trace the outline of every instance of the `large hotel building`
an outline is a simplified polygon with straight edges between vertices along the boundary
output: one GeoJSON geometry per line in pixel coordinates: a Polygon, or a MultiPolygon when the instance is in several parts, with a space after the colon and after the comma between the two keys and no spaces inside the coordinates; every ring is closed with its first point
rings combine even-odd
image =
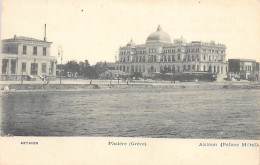
{"type": "Polygon", "coordinates": [[[166,70],[174,74],[191,73],[213,73],[219,75],[226,75],[228,71],[228,65],[226,61],[226,46],[222,44],[216,44],[213,40],[209,43],[205,43],[200,41],[195,41],[188,43],[182,38],[176,39],[172,42],[170,36],[165,32],[162,29],[159,25],[156,31],[150,34],[147,39],[145,44],[140,45],[136,45],[132,40],[124,47],[120,47],[119,52],[119,57],[116,63],[116,68],[130,75],[134,72],[140,72],[144,76],[150,76],[154,73],[158,73],[166,70]]]}

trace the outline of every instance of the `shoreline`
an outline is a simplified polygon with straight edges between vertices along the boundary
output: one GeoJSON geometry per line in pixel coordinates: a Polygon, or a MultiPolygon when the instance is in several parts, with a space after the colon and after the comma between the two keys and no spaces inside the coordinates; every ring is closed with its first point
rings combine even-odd
{"type": "Polygon", "coordinates": [[[119,84],[106,84],[102,83],[92,84],[39,84],[0,84],[1,89],[0,91],[4,93],[7,92],[19,92],[36,91],[34,92],[43,91],[79,91],[108,90],[117,89],[115,90],[122,89],[135,89],[139,90],[141,89],[145,90],[152,89],[167,89],[180,89],[185,90],[183,89],[190,90],[205,90],[210,89],[214,90],[225,89],[260,89],[260,83],[258,82],[198,82],[164,83],[133,83],[131,82],[127,84],[123,83],[119,84]]]}

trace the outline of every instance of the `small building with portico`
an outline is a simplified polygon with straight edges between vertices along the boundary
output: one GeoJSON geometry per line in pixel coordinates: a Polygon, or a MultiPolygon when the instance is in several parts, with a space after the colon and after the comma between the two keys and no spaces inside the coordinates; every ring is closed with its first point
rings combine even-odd
{"type": "Polygon", "coordinates": [[[2,65],[1,70],[1,80],[17,80],[21,79],[21,76],[26,77],[32,78],[36,78],[45,76],[52,77],[56,77],[56,69],[57,57],[50,55],[50,50],[52,42],[47,41],[45,36],[43,40],[21,36],[15,36],[12,38],[2,40],[1,45],[1,61],[2,65]]]}

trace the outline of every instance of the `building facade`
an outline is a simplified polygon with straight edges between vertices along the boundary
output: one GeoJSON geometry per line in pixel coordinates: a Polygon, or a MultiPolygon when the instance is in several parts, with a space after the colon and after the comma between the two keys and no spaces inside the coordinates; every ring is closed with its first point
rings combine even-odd
{"type": "Polygon", "coordinates": [[[259,79],[259,62],[256,62],[256,60],[248,59],[229,59],[228,61],[228,65],[230,74],[230,78],[236,78],[241,79],[254,81],[258,81],[259,79]]]}
{"type": "Polygon", "coordinates": [[[33,78],[45,76],[56,77],[56,68],[57,58],[50,55],[50,50],[52,42],[46,41],[46,37],[44,37],[44,40],[40,40],[32,38],[20,36],[15,35],[13,38],[7,39],[2,40],[1,45],[2,50],[1,51],[2,60],[1,75],[2,80],[6,80],[10,79],[15,80],[20,79],[21,75],[26,76],[35,77],[33,78]]]}
{"type": "Polygon", "coordinates": [[[194,41],[188,44],[182,37],[179,39],[175,39],[172,43],[170,36],[166,32],[165,33],[159,25],[157,30],[149,35],[146,40],[146,43],[141,45],[137,45],[131,40],[125,47],[120,47],[119,52],[119,56],[116,62],[116,69],[123,71],[130,75],[134,72],[140,72],[144,76],[151,76],[153,73],[166,72],[174,74],[179,74],[187,72],[193,73],[194,72],[203,72],[214,73],[220,75],[226,75],[228,71],[228,66],[226,60],[226,46],[222,44],[217,44],[213,41],[209,43],[205,43],[200,41],[194,41]]]}

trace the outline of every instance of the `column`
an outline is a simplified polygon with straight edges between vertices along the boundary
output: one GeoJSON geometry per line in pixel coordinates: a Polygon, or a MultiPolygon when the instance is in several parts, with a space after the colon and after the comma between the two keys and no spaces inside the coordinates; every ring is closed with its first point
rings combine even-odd
{"type": "Polygon", "coordinates": [[[7,75],[10,75],[11,73],[11,59],[8,59],[8,66],[7,75]]]}

